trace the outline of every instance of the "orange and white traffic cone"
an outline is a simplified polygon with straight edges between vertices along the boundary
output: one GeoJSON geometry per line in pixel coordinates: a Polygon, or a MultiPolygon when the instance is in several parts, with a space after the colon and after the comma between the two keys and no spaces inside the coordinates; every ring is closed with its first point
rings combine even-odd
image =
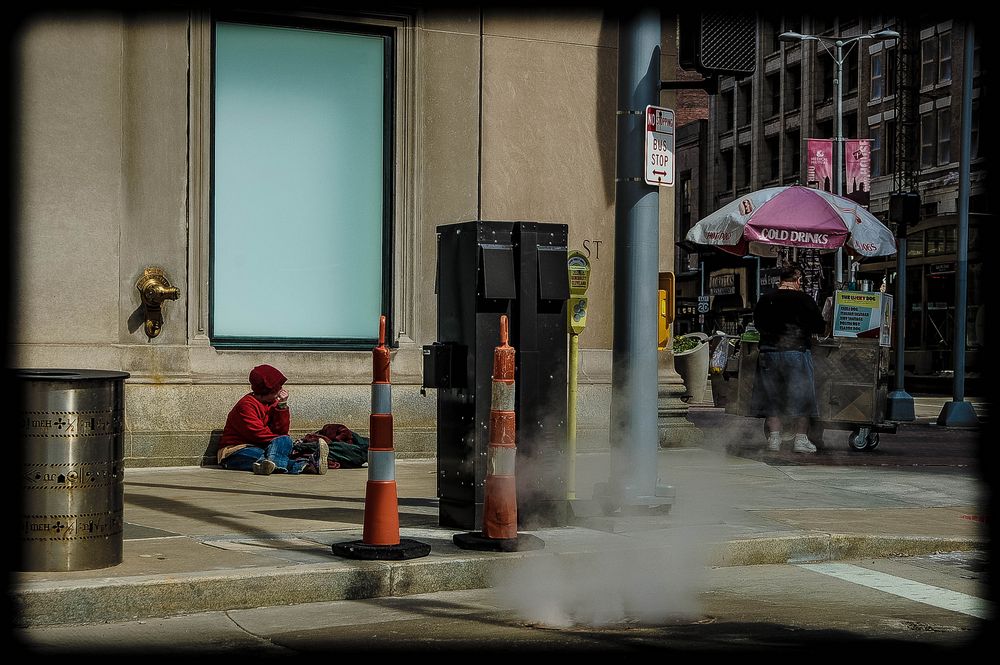
{"type": "Polygon", "coordinates": [[[539,549],[544,546],[544,542],[530,534],[517,534],[517,501],[515,467],[516,449],[515,386],[515,349],[508,344],[508,319],[506,315],[500,315],[500,345],[495,348],[492,387],[487,473],[484,485],[483,531],[454,535],[453,542],[463,549],[502,551],[517,551],[539,549]]]}
{"type": "Polygon", "coordinates": [[[397,489],[395,478],[395,460],[391,406],[390,354],[385,345],[385,331],[386,319],[383,314],[380,318],[379,343],[373,350],[373,374],[369,439],[368,472],[365,500],[363,533],[360,541],[332,544],[333,553],[357,559],[402,560],[427,556],[431,546],[412,540],[400,538],[397,489]]]}

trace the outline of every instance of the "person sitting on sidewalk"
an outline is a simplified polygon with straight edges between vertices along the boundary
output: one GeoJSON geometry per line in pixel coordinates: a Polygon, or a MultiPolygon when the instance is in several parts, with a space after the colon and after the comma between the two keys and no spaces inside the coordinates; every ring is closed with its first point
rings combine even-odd
{"type": "Polygon", "coordinates": [[[258,365],[250,371],[249,380],[252,391],[241,398],[229,412],[217,452],[218,463],[225,469],[252,471],[259,476],[274,473],[298,474],[304,472],[325,474],[327,470],[328,444],[324,441],[303,443],[295,441],[289,436],[290,416],[288,393],[283,387],[287,379],[280,371],[269,365],[258,365]]]}
{"type": "Polygon", "coordinates": [[[802,268],[791,262],[780,271],[778,289],[761,296],[754,309],[753,321],[760,334],[759,352],[751,399],[751,412],[757,416],[763,416],[768,433],[767,450],[780,451],[782,423],[790,427],[794,433],[792,451],[799,453],[815,453],[817,449],[807,435],[810,419],[818,417],[818,407],[815,390],[811,345],[811,334],[823,334],[826,324],[818,306],[811,296],[802,291],[802,268]]]}

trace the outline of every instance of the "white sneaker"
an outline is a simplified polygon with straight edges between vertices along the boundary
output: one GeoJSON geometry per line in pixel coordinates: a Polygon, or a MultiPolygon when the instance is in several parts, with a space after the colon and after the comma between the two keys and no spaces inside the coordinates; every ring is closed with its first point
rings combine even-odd
{"type": "Polygon", "coordinates": [[[253,463],[253,473],[256,475],[270,475],[276,470],[276,465],[273,461],[266,458],[263,458],[253,463]]]}
{"type": "Polygon", "coordinates": [[[327,442],[321,439],[319,442],[317,457],[317,463],[316,472],[319,474],[326,474],[328,469],[329,446],[327,442]]]}
{"type": "Polygon", "coordinates": [[[776,452],[780,451],[782,439],[781,436],[781,432],[773,431],[769,433],[767,441],[767,450],[769,451],[776,452]]]}
{"type": "Polygon", "coordinates": [[[800,453],[816,453],[817,449],[815,445],[811,443],[806,435],[800,435],[796,435],[793,444],[793,452],[800,453]]]}

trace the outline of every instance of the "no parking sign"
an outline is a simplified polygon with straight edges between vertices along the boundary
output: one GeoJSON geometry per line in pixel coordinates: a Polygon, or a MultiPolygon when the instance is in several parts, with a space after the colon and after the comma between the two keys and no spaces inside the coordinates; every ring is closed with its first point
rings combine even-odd
{"type": "Polygon", "coordinates": [[[674,182],[674,131],[675,115],[673,110],[650,105],[646,107],[645,155],[644,179],[647,184],[672,186],[674,182]]]}

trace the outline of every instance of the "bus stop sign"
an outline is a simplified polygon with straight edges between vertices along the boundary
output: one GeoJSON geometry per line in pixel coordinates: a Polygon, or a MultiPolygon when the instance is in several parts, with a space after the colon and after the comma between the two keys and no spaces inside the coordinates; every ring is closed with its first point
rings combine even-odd
{"type": "Polygon", "coordinates": [[[650,105],[646,107],[645,116],[645,146],[644,155],[645,159],[644,178],[646,184],[672,186],[674,182],[675,115],[673,110],[650,105]]]}

